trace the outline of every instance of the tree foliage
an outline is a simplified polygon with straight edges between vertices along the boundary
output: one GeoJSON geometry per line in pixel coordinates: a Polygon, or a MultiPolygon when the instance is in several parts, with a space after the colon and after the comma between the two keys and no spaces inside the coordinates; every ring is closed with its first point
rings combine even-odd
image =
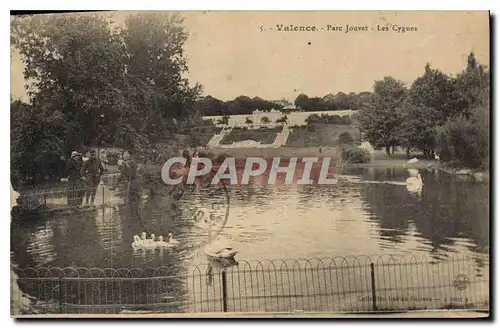
{"type": "Polygon", "coordinates": [[[425,67],[424,73],[413,82],[407,91],[403,83],[391,77],[387,77],[380,81],[376,81],[369,105],[362,107],[359,116],[360,127],[366,139],[376,146],[394,147],[399,146],[423,152],[424,156],[432,158],[437,150],[441,159],[472,167],[487,167],[489,160],[490,96],[490,81],[489,72],[486,67],[478,63],[472,52],[467,59],[467,65],[463,71],[456,76],[447,75],[437,69],[432,69],[428,63],[425,67]]]}
{"type": "MultiPolygon", "coordinates": [[[[58,114],[65,126],[71,127],[62,138],[64,142],[61,146],[64,152],[82,145],[114,144],[114,146],[147,150],[153,144],[177,132],[183,122],[196,116],[195,102],[201,92],[201,85],[190,86],[184,75],[188,70],[183,48],[188,36],[180,16],[155,13],[147,13],[129,16],[123,26],[115,26],[109,17],[90,13],[80,14],[53,14],[28,16],[13,19],[12,24],[11,42],[18,50],[25,65],[24,75],[33,111],[40,111],[49,116],[58,114]]],[[[25,107],[14,106],[13,110],[30,111],[25,107]]],[[[19,131],[30,128],[21,126],[19,131]]]]}
{"type": "Polygon", "coordinates": [[[267,117],[262,117],[261,120],[261,124],[268,124],[270,123],[270,119],[267,117]]]}
{"type": "Polygon", "coordinates": [[[406,98],[407,90],[403,82],[391,77],[387,77],[374,83],[374,89],[369,104],[360,111],[358,119],[366,140],[377,147],[384,147],[388,148],[399,144],[399,128],[403,119],[403,104],[406,98]]]}

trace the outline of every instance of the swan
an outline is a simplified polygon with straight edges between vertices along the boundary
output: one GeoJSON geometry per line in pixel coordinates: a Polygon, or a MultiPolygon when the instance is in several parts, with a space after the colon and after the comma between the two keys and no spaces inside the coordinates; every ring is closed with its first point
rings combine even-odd
{"type": "Polygon", "coordinates": [[[142,248],[142,242],[139,236],[138,235],[134,235],[133,237],[134,241],[132,244],[132,248],[137,249],[142,248]]]}
{"type": "Polygon", "coordinates": [[[171,233],[169,233],[168,236],[168,244],[172,245],[176,245],[179,244],[179,240],[178,242],[177,240],[173,238],[173,234],[171,233]]]}
{"type": "Polygon", "coordinates": [[[213,221],[213,214],[210,214],[210,220],[209,222],[205,221],[208,226],[208,244],[204,250],[205,255],[211,260],[215,260],[219,262],[223,266],[239,265],[238,263],[234,258],[238,251],[232,248],[229,244],[225,244],[220,242],[212,242],[211,237],[212,239],[211,232],[211,221],[213,221]]]}
{"type": "Polygon", "coordinates": [[[164,240],[163,236],[159,236],[159,238],[157,239],[159,239],[156,243],[157,246],[160,247],[166,247],[173,246],[165,241],[164,240]]]}
{"type": "Polygon", "coordinates": [[[418,159],[415,157],[411,159],[408,161],[408,164],[413,164],[418,162],[418,159]]]}
{"type": "Polygon", "coordinates": [[[418,173],[416,177],[411,177],[406,179],[406,183],[409,185],[414,185],[419,186],[423,185],[423,182],[420,173],[418,173]]]}
{"type": "Polygon", "coordinates": [[[412,184],[408,184],[406,187],[408,192],[411,193],[415,193],[420,196],[422,192],[423,188],[423,186],[422,185],[412,184]]]}
{"type": "Polygon", "coordinates": [[[418,175],[419,171],[416,169],[407,169],[408,173],[410,177],[416,177],[418,175]]]}
{"type": "Polygon", "coordinates": [[[156,244],[154,240],[154,234],[151,234],[152,239],[147,239],[146,236],[147,236],[145,231],[141,235],[141,244],[140,244],[142,248],[155,248],[156,246],[156,244]]]}

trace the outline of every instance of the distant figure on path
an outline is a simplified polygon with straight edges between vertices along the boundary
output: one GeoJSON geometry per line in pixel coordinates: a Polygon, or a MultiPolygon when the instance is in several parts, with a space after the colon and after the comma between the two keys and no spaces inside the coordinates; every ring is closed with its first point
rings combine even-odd
{"type": "Polygon", "coordinates": [[[86,205],[89,205],[89,197],[91,201],[90,205],[94,205],[94,201],[96,193],[97,187],[99,185],[101,178],[105,171],[103,166],[99,158],[97,158],[95,149],[90,152],[90,158],[84,163],[82,171],[82,175],[86,177],[87,187],[85,191],[85,201],[86,205]]]}

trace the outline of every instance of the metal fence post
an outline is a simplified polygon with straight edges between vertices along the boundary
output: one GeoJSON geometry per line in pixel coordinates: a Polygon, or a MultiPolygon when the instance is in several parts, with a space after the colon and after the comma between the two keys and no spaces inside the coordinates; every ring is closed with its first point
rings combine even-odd
{"type": "Polygon", "coordinates": [[[373,311],[375,311],[377,310],[376,299],[376,292],[375,279],[374,264],[372,263],[370,263],[371,277],[371,283],[372,297],[372,301],[373,311]]]}
{"type": "Polygon", "coordinates": [[[227,279],[225,270],[224,269],[221,273],[222,283],[222,304],[223,312],[227,312],[227,279]]]}
{"type": "Polygon", "coordinates": [[[63,277],[60,276],[58,281],[59,293],[59,311],[62,315],[63,311],[63,290],[62,292],[63,284],[63,277]]]}

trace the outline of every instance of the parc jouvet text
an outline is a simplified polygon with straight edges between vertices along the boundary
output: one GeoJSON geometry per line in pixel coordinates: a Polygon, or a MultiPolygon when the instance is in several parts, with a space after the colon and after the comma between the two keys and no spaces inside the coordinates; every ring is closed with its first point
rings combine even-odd
{"type": "Polygon", "coordinates": [[[293,32],[338,32],[346,34],[353,33],[371,32],[388,33],[397,33],[402,34],[412,32],[417,32],[418,28],[415,26],[411,26],[391,24],[378,24],[374,26],[371,26],[359,24],[339,24],[331,23],[333,24],[319,25],[310,25],[288,24],[276,24],[275,26],[267,28],[261,25],[261,31],[293,32]]]}

